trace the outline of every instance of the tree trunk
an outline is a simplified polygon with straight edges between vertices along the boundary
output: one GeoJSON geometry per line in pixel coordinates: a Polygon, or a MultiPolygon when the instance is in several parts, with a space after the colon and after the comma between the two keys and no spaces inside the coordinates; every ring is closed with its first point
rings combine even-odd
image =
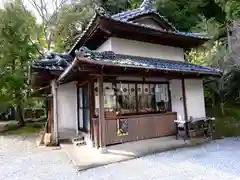
{"type": "Polygon", "coordinates": [[[17,105],[16,110],[16,120],[18,121],[20,126],[24,126],[25,124],[22,113],[22,109],[20,105],[17,105]]]}
{"type": "Polygon", "coordinates": [[[222,115],[225,115],[224,107],[224,103],[222,102],[220,103],[222,115]]]}
{"type": "Polygon", "coordinates": [[[211,97],[212,101],[212,107],[214,108],[216,103],[215,100],[215,93],[214,92],[210,93],[212,94],[212,99],[211,97]]]}

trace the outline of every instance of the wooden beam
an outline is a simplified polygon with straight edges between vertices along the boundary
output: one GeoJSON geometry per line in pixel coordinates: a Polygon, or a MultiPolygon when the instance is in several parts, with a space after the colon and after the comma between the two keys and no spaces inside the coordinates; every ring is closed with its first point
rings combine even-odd
{"type": "Polygon", "coordinates": [[[86,80],[79,82],[78,80],[77,87],[78,87],[82,86],[90,82],[88,81],[90,80],[86,80]]]}
{"type": "Polygon", "coordinates": [[[110,31],[104,26],[100,24],[99,28],[104,32],[106,33],[108,37],[110,37],[112,33],[110,32],[112,31],[110,31]]]}
{"type": "Polygon", "coordinates": [[[145,77],[162,77],[170,79],[181,79],[182,77],[187,78],[201,78],[205,75],[201,74],[199,74],[188,72],[180,72],[174,71],[176,72],[168,71],[163,71],[155,69],[151,69],[147,72],[146,70],[148,69],[138,68],[130,68],[132,67],[127,68],[124,72],[123,68],[119,67],[109,67],[105,66],[103,70],[103,75],[111,77],[112,76],[116,77],[121,76],[125,76],[140,77],[138,76],[145,77]]]}

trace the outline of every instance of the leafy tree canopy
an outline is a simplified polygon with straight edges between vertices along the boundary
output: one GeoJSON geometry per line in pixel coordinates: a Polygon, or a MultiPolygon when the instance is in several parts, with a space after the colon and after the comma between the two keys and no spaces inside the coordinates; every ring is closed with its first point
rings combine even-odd
{"type": "Polygon", "coordinates": [[[4,8],[0,12],[0,49],[1,47],[0,56],[0,104],[13,105],[17,108],[18,112],[18,119],[23,126],[22,109],[25,100],[28,89],[27,82],[27,70],[28,64],[35,56],[38,50],[36,45],[33,39],[35,23],[35,17],[29,12],[24,9],[20,1],[15,1],[5,4],[4,8]]]}

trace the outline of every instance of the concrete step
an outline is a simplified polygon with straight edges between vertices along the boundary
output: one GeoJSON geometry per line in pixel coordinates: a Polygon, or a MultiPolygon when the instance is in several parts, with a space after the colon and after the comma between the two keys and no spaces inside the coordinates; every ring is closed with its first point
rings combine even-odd
{"type": "Polygon", "coordinates": [[[82,136],[78,136],[80,137],[75,137],[71,138],[72,142],[74,143],[78,141],[84,141],[84,137],[82,136]]]}
{"type": "Polygon", "coordinates": [[[86,141],[82,140],[78,140],[80,141],[76,141],[73,143],[75,146],[79,146],[86,145],[86,141]]]}
{"type": "Polygon", "coordinates": [[[79,146],[86,145],[86,142],[84,136],[80,135],[79,136],[73,137],[71,139],[72,143],[76,146],[79,146]]]}

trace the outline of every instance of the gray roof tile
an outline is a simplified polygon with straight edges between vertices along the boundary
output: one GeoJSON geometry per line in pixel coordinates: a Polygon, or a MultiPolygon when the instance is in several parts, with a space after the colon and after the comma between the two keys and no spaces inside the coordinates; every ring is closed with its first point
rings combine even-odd
{"type": "MultiPolygon", "coordinates": [[[[157,69],[167,71],[187,72],[207,74],[220,74],[220,70],[214,68],[201,66],[200,65],[185,63],[187,62],[181,62],[168,60],[149,58],[144,57],[140,57],[124,55],[115,54],[112,52],[101,52],[103,53],[89,51],[84,53],[84,57],[85,57],[93,61],[98,61],[104,64],[108,65],[112,65],[128,67],[140,67],[148,69],[157,69]]],[[[78,55],[77,51],[75,55],[78,55]]]]}
{"type": "Polygon", "coordinates": [[[152,8],[141,7],[136,9],[130,10],[116,14],[115,14],[111,16],[107,13],[101,8],[96,8],[96,12],[95,14],[84,31],[81,34],[79,38],[69,51],[69,53],[73,53],[72,52],[76,46],[83,37],[87,31],[91,28],[92,25],[95,21],[97,16],[99,15],[106,18],[113,19],[113,20],[134,25],[148,28],[161,31],[165,31],[164,30],[161,30],[154,27],[143,24],[137,23],[132,21],[132,19],[142,15],[145,15],[153,13],[155,14],[165,21],[172,29],[173,30],[167,31],[164,32],[172,33],[173,34],[196,38],[204,39],[208,40],[210,38],[206,36],[207,35],[203,36],[200,34],[193,33],[187,32],[182,32],[178,31],[174,25],[169,22],[166,18],[158,13],[152,8]]]}
{"type": "Polygon", "coordinates": [[[153,14],[151,13],[155,14],[165,21],[172,29],[177,31],[177,30],[174,26],[174,25],[169,22],[166,18],[158,13],[152,8],[139,8],[131,10],[130,10],[113,15],[110,17],[116,20],[118,20],[124,22],[131,22],[131,20],[139,16],[151,14],[153,14]]]}
{"type": "Polygon", "coordinates": [[[129,20],[138,16],[146,14],[152,13],[155,11],[152,9],[148,9],[139,8],[131,10],[130,10],[116,14],[111,16],[114,19],[124,21],[129,21],[129,20]]]}
{"type": "Polygon", "coordinates": [[[62,71],[72,62],[73,58],[71,55],[64,53],[63,54],[59,53],[47,53],[40,57],[39,59],[32,62],[32,67],[36,69],[56,70],[58,70],[62,71]]]}
{"type": "MultiPolygon", "coordinates": [[[[148,25],[141,24],[134,22],[132,22],[132,18],[133,19],[139,16],[151,14],[155,14],[165,21],[173,30],[174,31],[169,31],[174,34],[186,36],[188,37],[203,38],[203,39],[208,38],[207,36],[203,36],[200,34],[188,32],[182,32],[178,31],[176,27],[171,23],[169,22],[167,18],[161,15],[152,8],[151,7],[147,7],[147,8],[143,6],[144,7],[142,7],[135,9],[126,11],[116,14],[112,15],[111,18],[115,20],[127,23],[129,23],[141,26],[145,26],[149,28],[153,28],[155,29],[157,28],[146,26],[148,25]]],[[[143,3],[144,5],[144,2],[143,3]]]]}
{"type": "MultiPolygon", "coordinates": [[[[214,68],[201,66],[200,65],[185,63],[187,62],[181,62],[161,59],[157,59],[144,57],[140,57],[124,55],[120,55],[110,51],[102,52],[97,52],[91,51],[84,47],[83,47],[78,51],[76,51],[76,56],[84,57],[90,60],[94,63],[95,62],[99,62],[106,65],[117,66],[127,67],[140,68],[151,69],[155,69],[172,72],[186,72],[204,74],[213,74],[215,75],[220,74],[220,70],[214,68]]],[[[54,71],[58,70],[59,71],[63,71],[70,65],[73,60],[72,56],[68,54],[64,54],[50,53],[32,63],[32,67],[36,69],[42,69],[54,71]]]]}

